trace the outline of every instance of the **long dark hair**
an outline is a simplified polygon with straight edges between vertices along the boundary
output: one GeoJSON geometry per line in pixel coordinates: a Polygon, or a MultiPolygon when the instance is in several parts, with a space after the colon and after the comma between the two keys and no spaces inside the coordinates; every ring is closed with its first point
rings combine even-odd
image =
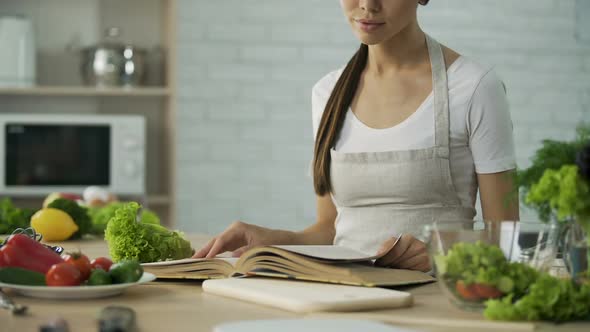
{"type": "Polygon", "coordinates": [[[352,58],[348,62],[336,84],[329,98],[323,113],[316,136],[314,152],[314,167],[313,169],[314,187],[316,194],[321,196],[332,191],[332,186],[330,178],[330,170],[331,158],[330,151],[334,144],[340,131],[347,110],[351,103],[356,92],[361,75],[366,65],[368,54],[368,46],[362,43],[358,50],[352,58]]]}

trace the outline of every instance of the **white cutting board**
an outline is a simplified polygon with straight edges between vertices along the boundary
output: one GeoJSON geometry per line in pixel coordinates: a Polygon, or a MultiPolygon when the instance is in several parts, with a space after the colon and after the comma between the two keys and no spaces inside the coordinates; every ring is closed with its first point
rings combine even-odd
{"type": "Polygon", "coordinates": [[[358,311],[390,308],[407,307],[412,305],[413,299],[410,293],[380,288],[361,287],[310,282],[263,278],[230,278],[226,279],[213,279],[204,281],[202,285],[204,292],[224,296],[299,313],[347,311],[358,311]]]}
{"type": "Polygon", "coordinates": [[[377,322],[347,319],[278,319],[274,320],[260,320],[244,321],[225,323],[214,327],[213,332],[274,332],[278,331],[285,332],[360,332],[410,332],[417,331],[404,328],[396,327],[377,322]]]}

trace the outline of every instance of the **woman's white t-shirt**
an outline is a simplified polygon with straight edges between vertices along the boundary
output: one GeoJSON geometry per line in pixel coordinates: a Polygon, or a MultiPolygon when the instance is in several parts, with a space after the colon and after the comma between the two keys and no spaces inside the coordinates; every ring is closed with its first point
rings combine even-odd
{"type": "MultiPolygon", "coordinates": [[[[454,185],[463,206],[474,207],[477,193],[477,180],[476,173],[481,174],[493,173],[514,169],[516,165],[511,121],[505,89],[503,84],[492,69],[481,65],[466,56],[461,56],[447,69],[448,77],[450,121],[450,166],[454,185]]],[[[335,147],[338,152],[375,152],[429,148],[435,145],[434,132],[433,96],[432,91],[414,113],[401,123],[393,127],[382,129],[371,128],[362,123],[350,109],[346,112],[344,123],[335,147]]],[[[314,138],[317,132],[323,111],[336,82],[344,69],[339,69],[328,74],[316,83],[312,92],[312,114],[314,138]]]]}

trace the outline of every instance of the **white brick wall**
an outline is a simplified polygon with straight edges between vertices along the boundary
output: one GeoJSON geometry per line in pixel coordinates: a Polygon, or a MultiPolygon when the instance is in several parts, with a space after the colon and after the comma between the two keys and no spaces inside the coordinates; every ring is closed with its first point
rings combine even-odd
{"type": "MultiPolygon", "coordinates": [[[[309,98],[311,87],[317,79],[346,62],[358,45],[343,17],[337,0],[179,0],[178,17],[179,85],[178,110],[178,227],[187,231],[219,232],[236,219],[278,228],[301,229],[315,220],[314,196],[311,179],[305,175],[312,152],[312,136],[309,98]]],[[[507,85],[512,111],[519,166],[527,166],[529,158],[543,138],[567,139],[573,137],[573,129],[579,120],[590,118],[590,45],[581,20],[590,14],[583,0],[432,0],[428,6],[420,10],[420,20],[425,31],[459,52],[494,65],[507,85]]],[[[532,219],[534,215],[525,213],[522,219],[532,219]]]]}

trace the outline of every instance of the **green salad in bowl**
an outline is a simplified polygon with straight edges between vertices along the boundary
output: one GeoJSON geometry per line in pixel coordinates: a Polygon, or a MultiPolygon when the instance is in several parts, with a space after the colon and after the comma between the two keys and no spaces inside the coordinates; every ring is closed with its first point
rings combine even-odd
{"type": "Polygon", "coordinates": [[[529,286],[537,277],[539,272],[534,268],[526,264],[508,261],[501,249],[495,245],[487,244],[481,241],[472,243],[462,242],[456,243],[449,249],[447,255],[434,255],[434,264],[439,280],[450,294],[453,301],[463,307],[481,309],[486,300],[500,298],[508,294],[514,294],[518,296],[525,294],[529,286]]]}
{"type": "Polygon", "coordinates": [[[502,222],[487,222],[474,228],[472,222],[439,222],[429,226],[429,250],[434,269],[443,293],[456,305],[464,309],[482,311],[487,319],[504,320],[540,320],[563,321],[590,318],[590,284],[579,284],[571,279],[562,279],[551,275],[551,269],[555,262],[557,250],[557,227],[549,224],[504,221],[502,222]]]}

